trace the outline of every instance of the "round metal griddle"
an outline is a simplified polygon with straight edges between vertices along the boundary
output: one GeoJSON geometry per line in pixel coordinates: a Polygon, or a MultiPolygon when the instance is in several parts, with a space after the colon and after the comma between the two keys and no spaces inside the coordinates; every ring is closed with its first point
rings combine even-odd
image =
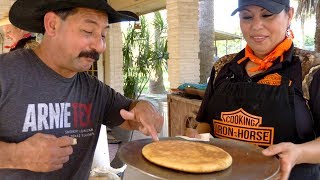
{"type": "MultiPolygon", "coordinates": [[[[126,143],[120,147],[119,152],[121,160],[134,169],[138,170],[148,176],[160,179],[172,179],[176,180],[181,179],[181,180],[192,179],[218,179],[216,180],[225,179],[249,179],[268,179],[274,176],[279,170],[280,165],[278,159],[274,157],[267,157],[261,154],[261,148],[252,144],[239,141],[219,139],[211,139],[210,142],[200,142],[214,145],[223,149],[231,155],[233,159],[232,165],[227,169],[219,172],[199,174],[187,173],[169,169],[152,163],[143,157],[142,152],[142,148],[147,144],[151,143],[152,139],[142,139],[126,143]]],[[[159,140],[169,140],[173,139],[184,140],[180,138],[162,138],[159,140]]]]}

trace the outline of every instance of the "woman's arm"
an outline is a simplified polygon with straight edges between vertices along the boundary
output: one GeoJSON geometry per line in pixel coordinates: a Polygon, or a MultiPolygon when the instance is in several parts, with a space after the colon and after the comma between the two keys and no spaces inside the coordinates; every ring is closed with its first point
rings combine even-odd
{"type": "Polygon", "coordinates": [[[296,164],[307,163],[315,164],[320,163],[320,140],[319,138],[317,139],[306,143],[300,144],[295,144],[287,142],[271,146],[266,149],[263,150],[262,153],[267,156],[271,156],[278,155],[280,159],[280,180],[284,180],[288,179],[290,174],[291,170],[296,164]]]}
{"type": "Polygon", "coordinates": [[[200,135],[199,134],[205,133],[209,133],[211,132],[211,128],[209,124],[207,123],[199,123],[196,128],[197,129],[187,128],[186,127],[185,135],[191,138],[200,138],[200,135]]]}

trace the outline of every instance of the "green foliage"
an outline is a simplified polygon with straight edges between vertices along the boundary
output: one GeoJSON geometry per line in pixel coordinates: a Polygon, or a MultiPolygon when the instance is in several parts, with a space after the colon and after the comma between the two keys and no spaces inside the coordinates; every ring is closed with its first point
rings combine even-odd
{"type": "Polygon", "coordinates": [[[145,91],[147,83],[149,82],[151,75],[151,71],[163,70],[164,66],[166,70],[167,64],[168,55],[167,48],[167,37],[159,37],[166,31],[167,27],[162,18],[160,13],[156,12],[154,17],[153,24],[156,33],[152,36],[148,27],[149,25],[145,17],[143,16],[140,17],[140,29],[135,29],[133,24],[129,24],[126,35],[124,33],[123,57],[124,87],[124,96],[134,99],[138,99],[143,91],[145,91]]]}
{"type": "Polygon", "coordinates": [[[304,49],[312,51],[316,50],[314,49],[315,47],[315,41],[314,37],[312,37],[308,35],[304,37],[306,38],[305,39],[304,46],[305,46],[304,49]]]}
{"type": "Polygon", "coordinates": [[[153,25],[156,31],[161,33],[165,33],[167,30],[167,25],[163,19],[160,13],[161,12],[155,12],[154,15],[153,25]]]}
{"type": "Polygon", "coordinates": [[[217,54],[219,58],[227,54],[237,53],[243,48],[241,44],[241,40],[239,39],[235,40],[221,40],[216,42],[217,50],[218,51],[217,54]]]}
{"type": "Polygon", "coordinates": [[[154,48],[151,59],[152,59],[152,68],[157,71],[163,71],[163,70],[167,71],[167,60],[169,59],[169,55],[167,50],[168,48],[167,43],[167,39],[165,38],[161,38],[159,41],[155,42],[154,47],[154,48]]]}
{"type": "Polygon", "coordinates": [[[314,42],[315,44],[314,39],[314,38],[308,35],[306,36],[305,37],[305,46],[314,46],[314,42]]]}
{"type": "Polygon", "coordinates": [[[124,80],[124,95],[130,98],[134,99],[138,99],[143,89],[146,85],[149,80],[150,74],[150,59],[152,52],[150,46],[150,33],[147,27],[147,23],[145,18],[141,16],[140,24],[141,22],[141,29],[135,29],[131,23],[129,26],[127,32],[124,36],[123,56],[124,66],[123,64],[124,80]]]}
{"type": "Polygon", "coordinates": [[[160,12],[155,12],[152,26],[153,25],[155,29],[155,33],[154,38],[155,36],[155,41],[153,45],[152,62],[152,68],[157,71],[160,71],[167,70],[167,60],[169,59],[168,48],[167,44],[168,44],[166,35],[165,37],[161,37],[162,34],[166,33],[167,29],[167,25],[161,16],[160,12]]]}

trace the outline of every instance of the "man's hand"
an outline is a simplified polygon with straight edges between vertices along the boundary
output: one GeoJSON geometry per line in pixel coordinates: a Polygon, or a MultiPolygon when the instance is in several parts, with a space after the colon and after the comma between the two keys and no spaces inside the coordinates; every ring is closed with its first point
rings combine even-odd
{"type": "Polygon", "coordinates": [[[64,163],[69,162],[69,157],[72,153],[74,149],[70,146],[73,144],[73,138],[65,136],[58,138],[52,135],[38,133],[33,136],[20,143],[16,144],[15,151],[14,161],[17,163],[16,166],[21,169],[25,169],[36,172],[48,172],[57,170],[62,168],[64,163]]]}
{"type": "Polygon", "coordinates": [[[278,155],[280,159],[280,180],[285,180],[289,179],[289,177],[291,170],[295,165],[300,163],[299,158],[300,158],[302,154],[300,149],[298,145],[292,143],[284,142],[286,143],[282,143],[275,145],[273,145],[262,151],[263,154],[267,156],[269,156],[278,155]]]}
{"type": "Polygon", "coordinates": [[[123,109],[120,111],[121,116],[127,121],[130,127],[130,129],[135,129],[140,131],[144,134],[147,135],[151,135],[153,139],[155,141],[159,140],[157,134],[161,131],[163,124],[164,119],[163,118],[155,108],[152,104],[146,101],[140,101],[129,111],[127,111],[123,109]]]}

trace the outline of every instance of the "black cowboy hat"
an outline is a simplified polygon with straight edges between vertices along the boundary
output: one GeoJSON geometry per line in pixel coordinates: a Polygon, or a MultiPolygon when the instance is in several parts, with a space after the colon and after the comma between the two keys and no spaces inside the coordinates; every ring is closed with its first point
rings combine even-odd
{"type": "Polygon", "coordinates": [[[108,16],[109,23],[114,23],[124,21],[135,21],[140,20],[138,16],[132,12],[126,11],[116,11],[108,4],[106,0],[17,0],[12,6],[9,13],[9,18],[11,23],[17,27],[27,31],[32,32],[43,33],[44,29],[43,20],[44,16],[47,12],[80,7],[84,8],[88,8],[98,10],[105,11],[108,16]]]}

